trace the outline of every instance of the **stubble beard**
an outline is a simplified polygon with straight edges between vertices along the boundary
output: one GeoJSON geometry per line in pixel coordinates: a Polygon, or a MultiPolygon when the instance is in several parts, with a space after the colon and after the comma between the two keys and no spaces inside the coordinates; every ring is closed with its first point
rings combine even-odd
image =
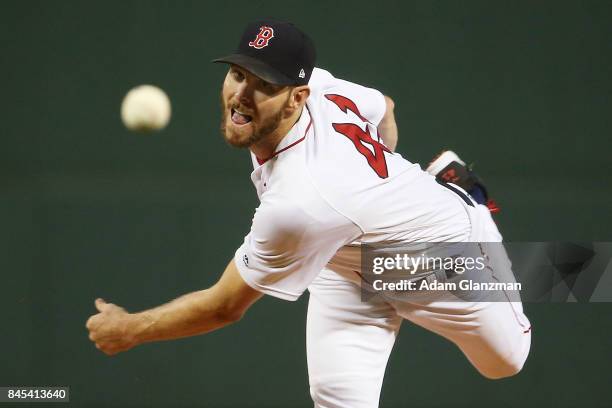
{"type": "Polygon", "coordinates": [[[253,123],[251,125],[253,129],[251,135],[246,138],[234,137],[228,132],[231,132],[226,125],[228,118],[228,109],[221,93],[221,107],[222,115],[220,129],[222,135],[228,144],[240,148],[248,148],[264,139],[278,129],[283,116],[284,107],[280,109],[278,113],[271,117],[264,120],[259,126],[253,123]]]}

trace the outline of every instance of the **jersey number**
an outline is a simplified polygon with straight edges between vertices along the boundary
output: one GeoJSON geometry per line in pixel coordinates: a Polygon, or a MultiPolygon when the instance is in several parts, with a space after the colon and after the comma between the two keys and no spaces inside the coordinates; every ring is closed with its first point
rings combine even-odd
{"type": "MultiPolygon", "coordinates": [[[[352,141],[357,151],[365,157],[369,165],[379,177],[384,179],[388,177],[388,171],[384,152],[392,153],[386,146],[371,137],[368,126],[365,131],[355,124],[351,123],[331,123],[335,131],[345,136],[352,141]],[[373,147],[374,153],[365,145],[366,143],[373,147]]],[[[363,117],[354,102],[343,96],[335,94],[326,94],[325,97],[332,102],[341,110],[346,114],[349,109],[362,120],[366,124],[371,123],[363,117]]]]}

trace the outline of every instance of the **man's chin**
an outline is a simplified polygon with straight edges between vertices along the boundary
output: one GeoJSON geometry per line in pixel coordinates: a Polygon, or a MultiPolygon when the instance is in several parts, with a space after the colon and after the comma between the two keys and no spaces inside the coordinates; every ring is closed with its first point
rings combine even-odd
{"type": "Polygon", "coordinates": [[[227,143],[235,147],[242,148],[250,147],[253,142],[252,137],[238,133],[225,128],[224,137],[227,143]]]}

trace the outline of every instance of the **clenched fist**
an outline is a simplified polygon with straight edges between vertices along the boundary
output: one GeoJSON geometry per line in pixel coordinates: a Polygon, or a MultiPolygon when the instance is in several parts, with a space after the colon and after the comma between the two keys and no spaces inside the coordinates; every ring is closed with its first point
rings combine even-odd
{"type": "Polygon", "coordinates": [[[134,315],[129,314],[125,309],[111,303],[107,303],[102,299],[95,299],[95,306],[99,312],[88,319],[86,326],[89,331],[89,339],[94,342],[96,347],[108,355],[113,355],[127,350],[139,344],[134,333],[134,315]]]}

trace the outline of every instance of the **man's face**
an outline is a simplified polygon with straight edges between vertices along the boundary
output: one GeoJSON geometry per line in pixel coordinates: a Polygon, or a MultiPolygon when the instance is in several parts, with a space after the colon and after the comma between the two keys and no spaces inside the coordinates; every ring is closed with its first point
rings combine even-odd
{"type": "Polygon", "coordinates": [[[273,85],[252,74],[248,71],[232,64],[225,79],[221,93],[221,106],[222,110],[221,131],[227,142],[236,147],[248,147],[258,142],[275,131],[285,116],[285,108],[291,95],[291,88],[286,86],[273,85]]]}

